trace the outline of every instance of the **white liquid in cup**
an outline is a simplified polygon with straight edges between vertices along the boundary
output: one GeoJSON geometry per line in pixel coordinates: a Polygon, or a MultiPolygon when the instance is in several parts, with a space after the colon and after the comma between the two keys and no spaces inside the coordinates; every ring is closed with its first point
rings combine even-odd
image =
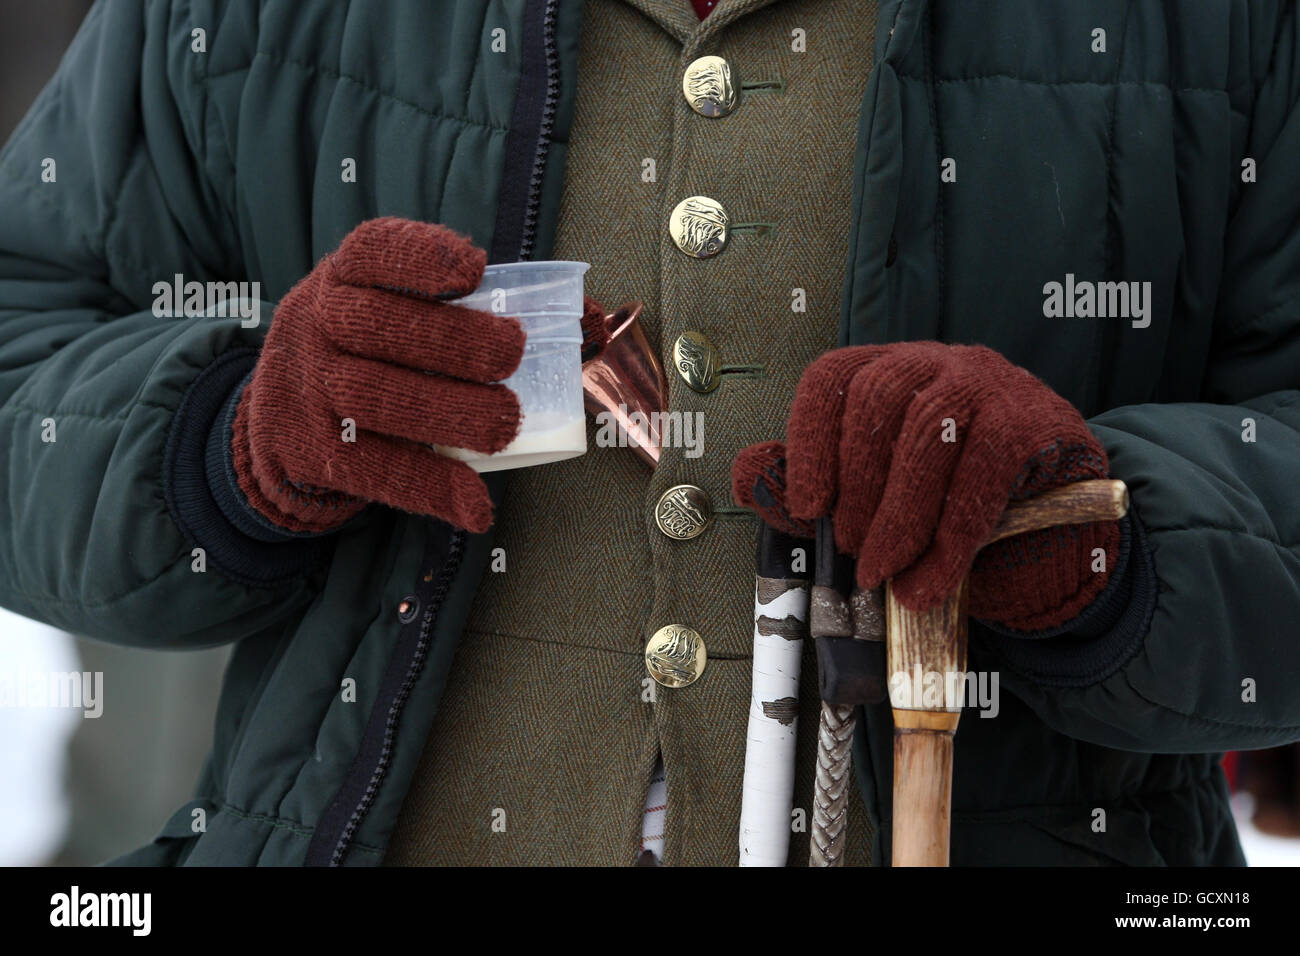
{"type": "Polygon", "coordinates": [[[480,473],[548,463],[579,455],[586,451],[586,427],[584,421],[565,420],[549,428],[542,426],[533,431],[521,433],[499,453],[490,456],[464,449],[437,446],[441,452],[449,457],[464,461],[480,473]]]}
{"type": "Polygon", "coordinates": [[[519,399],[522,419],[517,437],[503,450],[492,455],[461,448],[434,446],[441,454],[465,462],[480,473],[555,462],[580,455],[586,452],[586,429],[581,370],[583,275],[590,266],[582,262],[545,261],[488,265],[479,289],[455,304],[518,318],[526,335],[524,354],[517,371],[503,382],[519,399]]]}

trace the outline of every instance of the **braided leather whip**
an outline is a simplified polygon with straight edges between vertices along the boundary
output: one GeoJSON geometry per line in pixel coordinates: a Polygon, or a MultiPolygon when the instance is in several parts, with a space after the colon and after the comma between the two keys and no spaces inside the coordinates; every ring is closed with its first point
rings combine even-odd
{"type": "MultiPolygon", "coordinates": [[[[848,792],[852,776],[852,745],[856,722],[856,705],[823,701],[819,720],[817,758],[810,839],[810,867],[842,866],[846,839],[848,792]]],[[[864,591],[854,588],[846,600],[840,595],[830,595],[824,590],[819,592],[821,613],[817,629],[830,633],[849,634],[856,640],[882,641],[884,637],[883,590],[879,588],[864,591]],[[833,606],[837,604],[842,616],[837,621],[833,606]]]]}
{"type": "Polygon", "coordinates": [[[817,760],[811,833],[810,867],[830,867],[842,865],[847,815],[847,794],[851,776],[851,750],[856,720],[854,706],[822,703],[819,723],[817,760]]]}

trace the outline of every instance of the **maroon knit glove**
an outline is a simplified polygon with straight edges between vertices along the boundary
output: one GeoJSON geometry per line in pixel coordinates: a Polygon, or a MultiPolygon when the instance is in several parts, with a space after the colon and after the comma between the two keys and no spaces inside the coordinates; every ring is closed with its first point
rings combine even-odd
{"type": "Polygon", "coordinates": [[[517,396],[498,382],[514,372],[522,356],[525,336],[517,320],[439,301],[469,294],[479,286],[487,255],[446,227],[395,218],[364,221],[280,301],[252,377],[239,402],[234,423],[233,454],[238,484],[253,507],[275,524],[292,531],[322,532],[337,527],[372,501],[438,518],[473,532],[484,532],[492,523],[492,504],[485,484],[468,465],[435,453],[430,443],[494,453],[513,441],[521,419],[517,396]],[[344,441],[344,419],[355,421],[355,441],[344,441]]]}
{"type": "Polygon", "coordinates": [[[857,556],[857,584],[872,588],[891,578],[901,603],[915,610],[935,605],[971,572],[970,614],[1019,630],[1046,630],[1076,617],[1104,588],[1117,555],[1120,533],[1118,521],[1055,528],[1009,538],[976,553],[1008,504],[1075,481],[1107,477],[1109,459],[1075,408],[1035,377],[986,347],[919,342],[845,348],[826,353],[806,369],[796,393],[787,426],[788,446],[768,441],[742,450],[732,470],[735,497],[786,533],[807,534],[807,520],[830,514],[839,550],[857,556]],[[1105,549],[1105,571],[1093,572],[1093,548],[1105,549]]]}

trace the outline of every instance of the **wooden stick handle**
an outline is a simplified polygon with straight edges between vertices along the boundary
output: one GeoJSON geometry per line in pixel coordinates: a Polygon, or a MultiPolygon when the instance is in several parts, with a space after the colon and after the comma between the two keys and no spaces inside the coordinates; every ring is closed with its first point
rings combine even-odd
{"type": "Polygon", "coordinates": [[[950,825],[953,737],[959,720],[965,688],[967,618],[966,613],[966,580],[941,604],[921,612],[909,610],[899,603],[890,583],[886,588],[887,669],[894,724],[892,866],[947,866],[950,825]]]}
{"type": "MultiPolygon", "coordinates": [[[[892,866],[947,866],[949,858],[953,741],[963,702],[967,631],[966,608],[968,581],[963,580],[956,590],[937,606],[923,611],[910,611],[898,602],[891,585],[886,587],[887,667],[895,727],[894,754],[892,866]]],[[[1022,533],[1049,527],[1123,518],[1129,507],[1128,491],[1123,481],[1102,479],[1075,483],[1008,506],[986,544],[1022,533]]]]}
{"type": "Polygon", "coordinates": [[[960,713],[895,711],[894,762],[892,865],[898,867],[913,866],[946,867],[949,861],[951,798],[954,735],[960,713]]]}

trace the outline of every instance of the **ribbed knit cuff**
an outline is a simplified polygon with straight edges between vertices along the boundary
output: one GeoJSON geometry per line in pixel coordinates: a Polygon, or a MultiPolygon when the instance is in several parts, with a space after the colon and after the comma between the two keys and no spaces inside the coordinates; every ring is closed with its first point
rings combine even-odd
{"type": "Polygon", "coordinates": [[[1154,561],[1147,546],[1145,529],[1133,509],[1121,522],[1121,542],[1116,566],[1105,589],[1081,614],[1057,628],[1035,632],[1015,631],[984,620],[971,621],[972,635],[997,655],[1011,669],[1039,683],[1051,686],[1082,687],[1100,682],[1113,674],[1139,650],[1146,638],[1154,612],[1158,590],[1154,561]]]}
{"type": "Polygon", "coordinates": [[[231,578],[252,586],[270,586],[301,575],[315,567],[332,546],[333,536],[309,536],[278,529],[257,515],[239,491],[230,459],[230,423],[240,395],[259,354],[256,349],[235,349],[222,355],[200,373],[181,400],[170,426],[164,457],[164,496],[173,519],[189,541],[205,550],[207,562],[231,578]]]}
{"type": "Polygon", "coordinates": [[[234,464],[233,441],[235,417],[241,397],[252,377],[251,369],[233,390],[220,410],[207,439],[205,455],[205,467],[209,488],[218,507],[231,524],[248,536],[265,542],[281,542],[289,539],[318,537],[320,533],[291,531],[275,524],[253,507],[240,487],[234,464]]]}

